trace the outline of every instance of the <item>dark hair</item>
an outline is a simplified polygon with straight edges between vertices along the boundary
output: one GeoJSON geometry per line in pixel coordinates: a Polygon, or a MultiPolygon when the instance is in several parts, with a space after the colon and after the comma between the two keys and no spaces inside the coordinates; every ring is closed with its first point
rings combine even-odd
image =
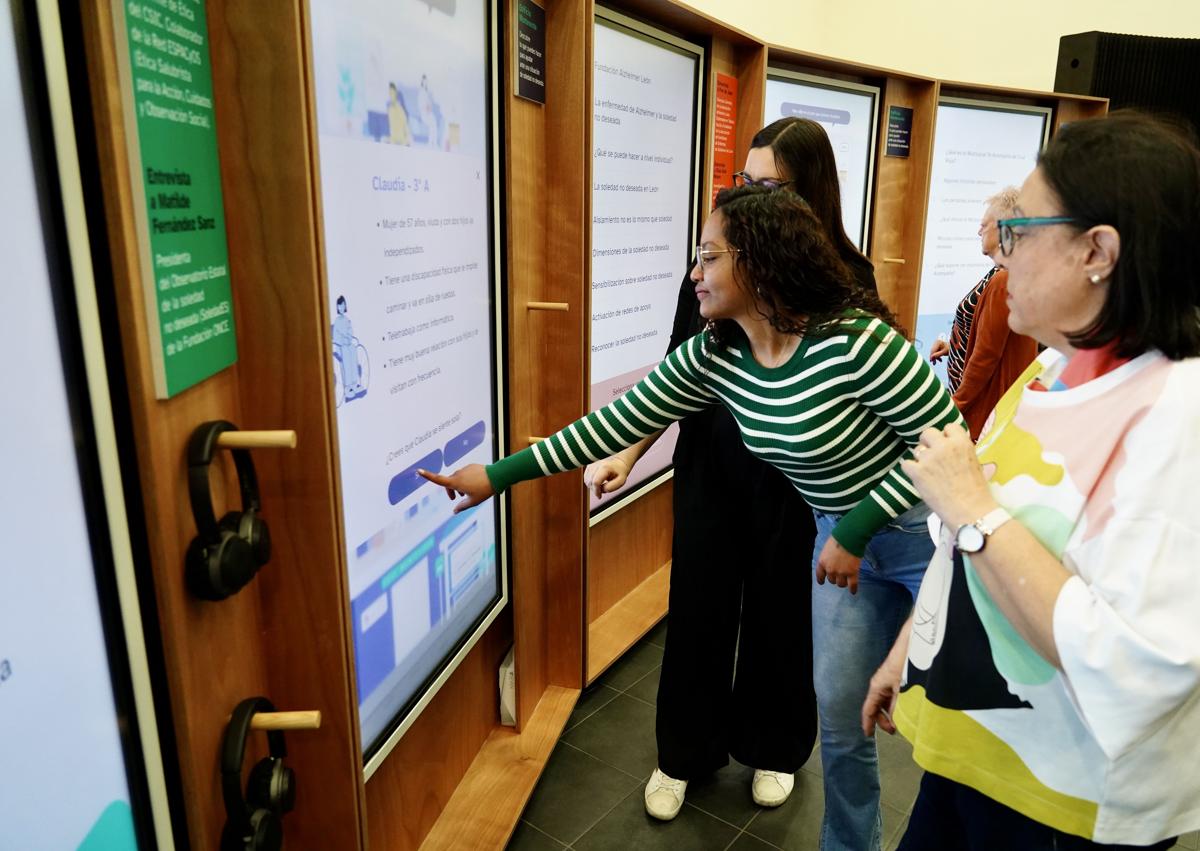
{"type": "MultiPolygon", "coordinates": [[[[827,238],[825,229],[808,203],[795,193],[775,191],[761,187],[740,187],[719,192],[714,211],[723,214],[725,240],[738,251],[733,257],[741,286],[748,287],[772,327],[783,333],[827,336],[849,311],[870,314],[897,328],[896,321],[875,292],[860,288],[847,266],[827,238]]],[[[709,337],[715,346],[737,339],[740,332],[734,320],[719,320],[710,324],[709,337]]]]}
{"type": "Polygon", "coordinates": [[[1062,206],[1063,214],[1078,219],[1081,230],[1100,224],[1111,225],[1120,234],[1120,254],[1108,285],[1106,301],[1092,324],[1067,336],[1076,348],[1097,348],[1115,343],[1117,356],[1132,357],[1154,348],[1175,360],[1200,354],[1200,271],[1195,253],[1195,242],[1200,233],[1200,153],[1192,135],[1159,119],[1131,111],[1118,111],[1107,117],[1073,122],[1054,137],[1038,161],[1042,175],[1062,206]]]}
{"type": "Polygon", "coordinates": [[[751,148],[770,148],[777,168],[785,179],[791,180],[793,190],[808,202],[823,227],[830,242],[846,262],[869,262],[845,232],[842,215],[841,190],[835,158],[827,133],[820,124],[810,119],[795,117],[786,117],[775,121],[759,131],[751,140],[751,148]]]}
{"type": "Polygon", "coordinates": [[[335,303],[335,307],[340,306],[347,305],[348,310],[348,306],[345,297],[341,295],[339,295],[335,303]]]}

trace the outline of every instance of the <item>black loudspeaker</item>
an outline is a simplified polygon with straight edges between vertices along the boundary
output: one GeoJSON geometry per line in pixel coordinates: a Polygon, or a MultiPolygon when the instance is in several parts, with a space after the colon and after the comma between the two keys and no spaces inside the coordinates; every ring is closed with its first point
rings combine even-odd
{"type": "Polygon", "coordinates": [[[1193,132],[1200,130],[1200,39],[1156,37],[1097,32],[1061,36],[1054,91],[1110,98],[1110,109],[1133,108],[1187,122],[1193,132]]]}
{"type": "Polygon", "coordinates": [[[217,522],[212,500],[209,473],[218,435],[237,428],[227,421],[213,421],[202,424],[192,434],[187,451],[189,498],[198,533],[186,552],[185,578],[189,591],[199,598],[216,601],[227,598],[249,583],[259,569],[269,561],[271,550],[270,534],[266,522],[259,516],[261,505],[256,474],[249,450],[232,449],[241,494],[242,510],[229,512],[217,522]]]}
{"type": "Polygon", "coordinates": [[[251,771],[243,795],[241,779],[246,743],[252,718],[256,713],[274,711],[274,706],[265,697],[243,699],[235,709],[223,737],[221,757],[221,774],[222,792],[227,818],[221,837],[220,851],[280,851],[283,839],[282,816],[295,807],[295,779],[293,771],[282,763],[287,750],[281,731],[268,731],[269,756],[258,762],[251,771]]]}

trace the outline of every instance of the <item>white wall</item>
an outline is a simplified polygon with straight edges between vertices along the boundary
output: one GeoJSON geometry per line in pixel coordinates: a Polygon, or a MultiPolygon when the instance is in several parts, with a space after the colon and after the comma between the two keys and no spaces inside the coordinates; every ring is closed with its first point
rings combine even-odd
{"type": "Polygon", "coordinates": [[[949,80],[1050,91],[1053,87],[1060,35],[1094,30],[1171,37],[1200,37],[1200,0],[932,0],[685,0],[688,5],[741,29],[762,40],[809,52],[949,80]]]}

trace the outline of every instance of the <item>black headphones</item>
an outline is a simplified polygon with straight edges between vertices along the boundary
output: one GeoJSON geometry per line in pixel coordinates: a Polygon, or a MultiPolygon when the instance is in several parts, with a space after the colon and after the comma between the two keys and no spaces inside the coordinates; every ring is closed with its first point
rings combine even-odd
{"type": "Polygon", "coordinates": [[[209,473],[218,435],[227,431],[236,431],[237,427],[225,420],[202,423],[193,433],[187,448],[189,498],[198,533],[189,546],[186,555],[185,578],[189,590],[199,598],[216,601],[231,596],[251,581],[260,567],[269,562],[271,550],[269,528],[259,514],[261,507],[257,478],[249,450],[232,449],[241,494],[242,510],[229,512],[217,522],[212,501],[209,473]]]}
{"type": "Polygon", "coordinates": [[[246,743],[252,718],[256,713],[275,711],[272,703],[264,697],[253,697],[241,701],[234,710],[223,737],[221,757],[221,784],[227,820],[221,836],[220,851],[279,851],[283,842],[282,816],[294,808],[296,787],[294,772],[282,763],[287,751],[281,731],[268,731],[269,756],[258,762],[250,772],[243,797],[241,779],[246,743]]]}

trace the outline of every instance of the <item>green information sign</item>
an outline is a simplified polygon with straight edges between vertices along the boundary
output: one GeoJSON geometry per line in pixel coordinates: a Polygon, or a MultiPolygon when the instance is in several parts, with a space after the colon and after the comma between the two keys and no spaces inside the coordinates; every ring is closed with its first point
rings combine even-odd
{"type": "Polygon", "coordinates": [[[141,246],[141,265],[158,398],[170,398],[237,361],[224,213],[212,94],[212,80],[204,0],[121,0],[113,4],[122,66],[125,111],[141,246]]]}

